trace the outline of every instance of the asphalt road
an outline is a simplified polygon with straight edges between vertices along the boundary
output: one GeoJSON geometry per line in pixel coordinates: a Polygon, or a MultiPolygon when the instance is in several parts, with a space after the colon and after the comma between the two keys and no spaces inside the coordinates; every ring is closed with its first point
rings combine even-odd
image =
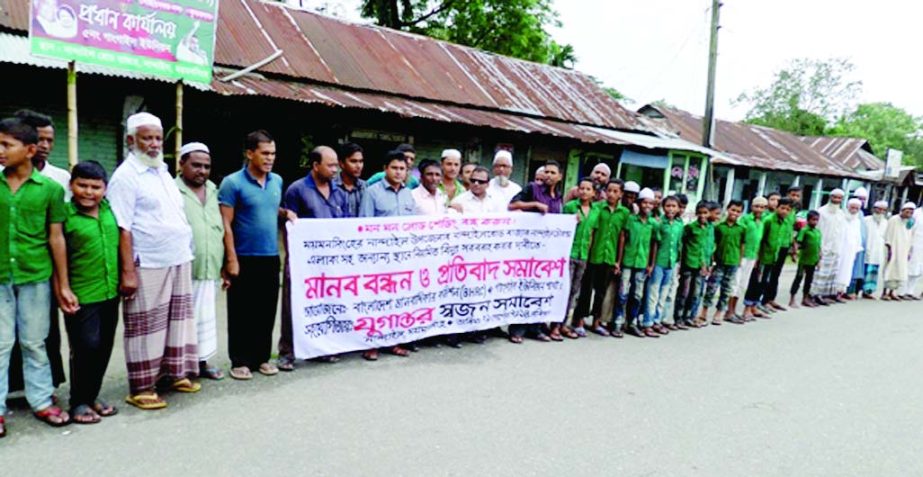
{"type": "Polygon", "coordinates": [[[386,475],[565,475],[762,476],[923,475],[923,345],[923,302],[901,303],[860,302],[821,309],[792,311],[745,326],[730,325],[673,333],[660,339],[592,337],[574,342],[512,345],[500,339],[460,349],[425,349],[408,359],[385,356],[377,363],[365,363],[355,354],[336,364],[302,364],[294,373],[244,382],[207,382],[199,395],[168,395],[169,409],[144,413],[121,403],[127,388],[121,349],[112,358],[103,397],[120,404],[121,414],[98,425],[54,429],[37,422],[20,406],[8,418],[11,435],[0,441],[0,474],[7,476],[50,475],[386,475]]]}

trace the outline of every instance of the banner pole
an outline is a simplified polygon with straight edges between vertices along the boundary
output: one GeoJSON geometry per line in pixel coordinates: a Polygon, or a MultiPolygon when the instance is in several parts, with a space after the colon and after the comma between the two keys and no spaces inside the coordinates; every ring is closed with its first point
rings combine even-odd
{"type": "Polygon", "coordinates": [[[77,77],[75,61],[69,61],[67,72],[67,100],[68,134],[68,164],[71,169],[78,163],[78,126],[77,103],[77,91],[76,87],[77,77]]]}
{"type": "Polygon", "coordinates": [[[183,144],[183,106],[184,84],[182,80],[179,80],[176,84],[176,106],[175,143],[175,170],[177,174],[179,173],[180,151],[183,144]]]}

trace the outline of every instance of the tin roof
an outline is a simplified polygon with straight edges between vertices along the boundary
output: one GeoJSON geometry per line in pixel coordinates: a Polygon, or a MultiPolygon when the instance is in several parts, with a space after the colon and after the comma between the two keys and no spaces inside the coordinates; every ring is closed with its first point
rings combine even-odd
{"type": "Polygon", "coordinates": [[[876,170],[885,168],[885,162],[874,155],[870,145],[867,140],[859,138],[819,136],[801,137],[801,140],[820,153],[845,165],[852,170],[876,170]]]}
{"type": "MultiPolygon", "coordinates": [[[[713,163],[827,176],[860,178],[861,176],[843,164],[817,151],[801,140],[799,136],[776,129],[736,122],[720,120],[716,121],[714,148],[725,155],[712,158],[713,163]]],[[[660,105],[645,105],[639,111],[653,120],[664,134],[671,134],[695,143],[701,143],[703,124],[703,117],[682,110],[660,105]]]]}

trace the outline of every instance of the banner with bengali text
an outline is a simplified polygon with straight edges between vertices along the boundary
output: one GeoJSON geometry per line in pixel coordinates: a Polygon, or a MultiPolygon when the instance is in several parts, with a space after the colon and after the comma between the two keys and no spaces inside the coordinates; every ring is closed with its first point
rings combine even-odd
{"type": "Polygon", "coordinates": [[[125,70],[178,80],[180,79],[207,84],[211,82],[218,14],[218,0],[31,0],[30,31],[31,54],[125,70]]]}
{"type": "Polygon", "coordinates": [[[288,234],[292,316],[296,357],[303,359],[399,344],[438,335],[475,331],[511,324],[562,321],[566,314],[570,282],[569,259],[576,222],[575,215],[543,215],[531,213],[390,217],[350,219],[302,219],[288,225],[288,234]]]}

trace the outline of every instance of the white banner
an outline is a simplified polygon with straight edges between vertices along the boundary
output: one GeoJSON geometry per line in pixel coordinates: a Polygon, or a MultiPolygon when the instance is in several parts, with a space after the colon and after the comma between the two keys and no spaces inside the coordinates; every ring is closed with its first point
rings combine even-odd
{"type": "Polygon", "coordinates": [[[304,359],[378,347],[385,347],[443,334],[469,332],[508,324],[560,321],[565,317],[570,283],[569,258],[576,222],[574,215],[507,214],[391,217],[348,219],[302,219],[288,225],[289,260],[291,275],[291,298],[295,353],[298,358],[304,359]]]}

